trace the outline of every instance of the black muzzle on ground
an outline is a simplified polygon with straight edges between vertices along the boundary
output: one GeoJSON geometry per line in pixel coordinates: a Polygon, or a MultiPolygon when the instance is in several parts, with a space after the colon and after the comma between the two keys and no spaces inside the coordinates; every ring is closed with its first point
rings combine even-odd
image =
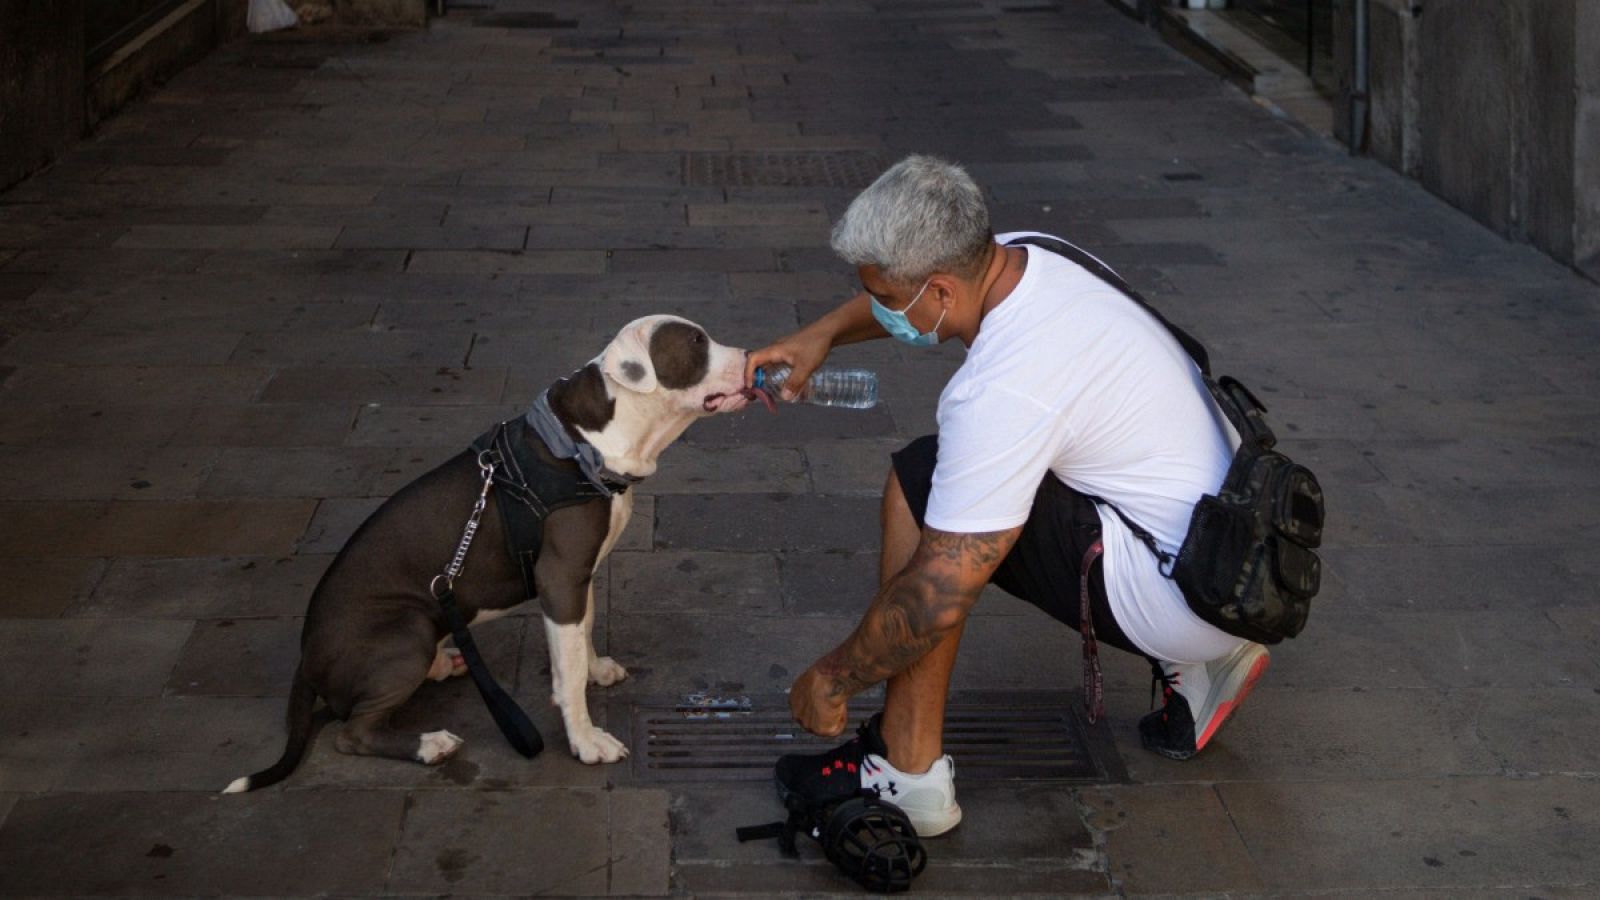
{"type": "Polygon", "coordinates": [[[765,825],[739,828],[736,833],[740,841],[777,838],[782,853],[797,857],[796,834],[804,833],[821,844],[826,858],[864,888],[881,894],[908,891],[913,879],[926,867],[926,853],[909,819],[901,809],[864,790],[860,795],[835,803],[809,806],[797,798],[790,798],[788,820],[765,825]]]}

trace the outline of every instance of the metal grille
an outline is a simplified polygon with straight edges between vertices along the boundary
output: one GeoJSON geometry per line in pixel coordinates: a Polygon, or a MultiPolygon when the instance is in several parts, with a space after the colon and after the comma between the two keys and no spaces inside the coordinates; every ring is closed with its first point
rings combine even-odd
{"type": "MultiPolygon", "coordinates": [[[[692,695],[677,705],[634,708],[632,761],[636,779],[655,781],[751,781],[771,779],[773,762],[782,754],[818,752],[837,745],[842,739],[818,739],[795,726],[783,698],[759,709],[746,698],[710,698],[692,695]]],[[[1108,771],[1091,747],[1072,695],[1063,695],[1060,702],[1026,705],[954,703],[947,708],[943,747],[958,760],[962,780],[1046,779],[1091,782],[1111,781],[1108,771]]],[[[865,718],[877,709],[852,703],[852,714],[865,718]]]]}
{"type": "Polygon", "coordinates": [[[874,154],[858,152],[796,152],[792,153],[690,153],[683,156],[683,179],[686,186],[755,187],[778,186],[860,189],[869,185],[886,168],[881,159],[874,154]]]}

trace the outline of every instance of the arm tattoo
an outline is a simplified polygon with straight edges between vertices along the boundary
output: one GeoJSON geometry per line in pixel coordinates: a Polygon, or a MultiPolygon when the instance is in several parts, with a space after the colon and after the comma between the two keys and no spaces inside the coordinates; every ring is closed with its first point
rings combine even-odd
{"type": "Polygon", "coordinates": [[[963,534],[926,529],[910,564],[884,585],[853,635],[817,663],[818,668],[829,679],[831,692],[842,700],[905,669],[937,646],[965,617],[988,578],[1012,548],[1021,527],[998,532],[963,534]]]}

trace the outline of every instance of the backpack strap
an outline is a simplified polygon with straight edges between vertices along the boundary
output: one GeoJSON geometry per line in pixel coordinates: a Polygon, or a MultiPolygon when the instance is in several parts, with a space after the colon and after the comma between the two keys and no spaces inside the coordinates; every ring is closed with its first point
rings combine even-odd
{"type": "Polygon", "coordinates": [[[1012,240],[1005,246],[1034,245],[1061,256],[1075,263],[1130,298],[1154,317],[1177,341],[1209,380],[1210,376],[1209,356],[1203,345],[1196,339],[1172,323],[1116,273],[1103,263],[1081,249],[1063,240],[1043,235],[1033,235],[1012,240]]]}
{"type": "MultiPolygon", "coordinates": [[[[1207,351],[1199,341],[1171,322],[1108,266],[1081,249],[1063,240],[1043,235],[1033,235],[1011,240],[1006,246],[1032,245],[1061,256],[1078,265],[1136,303],[1155,318],[1166,329],[1197,365],[1206,385],[1227,417],[1243,435],[1247,434],[1243,424],[1236,419],[1235,410],[1211,376],[1207,351]]],[[[1086,495],[1091,502],[1109,507],[1136,538],[1147,546],[1157,560],[1159,573],[1171,579],[1176,556],[1161,549],[1152,533],[1135,522],[1118,507],[1103,497],[1086,495]]],[[[1238,383],[1227,377],[1226,382],[1238,383]]]]}

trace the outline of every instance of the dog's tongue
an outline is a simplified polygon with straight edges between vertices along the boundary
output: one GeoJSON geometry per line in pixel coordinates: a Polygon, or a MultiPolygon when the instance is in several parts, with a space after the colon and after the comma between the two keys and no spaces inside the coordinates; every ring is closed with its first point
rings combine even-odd
{"type": "MultiPolygon", "coordinates": [[[[759,399],[766,407],[770,413],[776,413],[776,408],[772,396],[764,389],[745,387],[734,393],[749,400],[759,399]]],[[[722,400],[731,395],[724,393],[716,393],[706,397],[702,404],[704,409],[709,412],[715,411],[719,407],[722,400]]]]}
{"type": "Polygon", "coordinates": [[[776,413],[776,406],[770,391],[763,389],[746,387],[741,389],[740,393],[750,399],[759,399],[767,409],[769,413],[776,413]]]}

